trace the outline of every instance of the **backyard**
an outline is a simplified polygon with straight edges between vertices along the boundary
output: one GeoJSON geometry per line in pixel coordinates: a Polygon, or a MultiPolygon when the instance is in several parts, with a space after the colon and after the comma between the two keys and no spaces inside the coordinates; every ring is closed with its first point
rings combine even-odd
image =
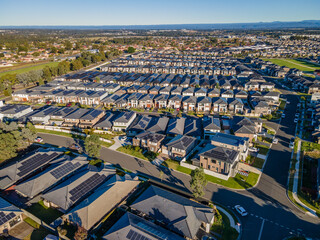
{"type": "Polygon", "coordinates": [[[55,209],[46,207],[43,202],[44,201],[39,201],[38,203],[34,203],[33,205],[26,209],[26,210],[31,213],[35,216],[42,220],[46,223],[49,224],[53,222],[55,220],[63,215],[63,213],[55,209]]]}

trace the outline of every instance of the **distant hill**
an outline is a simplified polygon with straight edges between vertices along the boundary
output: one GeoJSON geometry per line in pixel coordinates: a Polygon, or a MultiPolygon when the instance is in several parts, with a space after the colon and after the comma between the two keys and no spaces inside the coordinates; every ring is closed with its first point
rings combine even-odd
{"type": "Polygon", "coordinates": [[[0,26],[0,29],[56,29],[89,30],[125,30],[123,29],[133,30],[137,29],[138,30],[179,30],[183,29],[194,30],[210,30],[237,29],[241,30],[250,29],[281,29],[304,28],[320,28],[320,20],[303,20],[305,21],[289,22],[282,22],[278,21],[272,22],[241,23],[212,24],[181,24],[159,25],[113,25],[81,26],[18,26],[0,26]]]}

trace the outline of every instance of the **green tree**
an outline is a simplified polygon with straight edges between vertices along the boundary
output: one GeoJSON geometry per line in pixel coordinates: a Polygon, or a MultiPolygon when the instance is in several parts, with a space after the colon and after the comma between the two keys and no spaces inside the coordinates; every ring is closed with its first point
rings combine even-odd
{"type": "Polygon", "coordinates": [[[26,127],[27,128],[34,134],[38,133],[37,132],[35,127],[31,122],[27,122],[26,127]]]}
{"type": "Polygon", "coordinates": [[[101,143],[98,135],[92,134],[94,135],[87,136],[84,143],[85,147],[85,150],[87,154],[91,157],[98,158],[100,155],[101,143]]]}
{"type": "Polygon", "coordinates": [[[45,80],[50,81],[52,76],[52,74],[50,68],[47,66],[42,69],[43,74],[42,75],[45,80]]]}
{"type": "Polygon", "coordinates": [[[16,147],[17,149],[17,142],[13,135],[12,134],[8,132],[9,133],[1,133],[0,136],[0,160],[4,160],[12,158],[16,156],[17,156],[16,147]]]}
{"type": "Polygon", "coordinates": [[[136,49],[132,47],[128,47],[127,52],[130,53],[134,53],[136,49]]]}
{"type": "Polygon", "coordinates": [[[77,60],[72,61],[70,67],[72,71],[76,71],[81,69],[82,67],[83,69],[83,65],[80,59],[75,59],[77,60]]]}
{"type": "Polygon", "coordinates": [[[72,43],[68,40],[66,40],[64,44],[66,50],[71,50],[72,48],[72,43]]]}
{"type": "Polygon", "coordinates": [[[55,47],[51,47],[51,53],[56,54],[57,52],[57,48],[55,47]]]}
{"type": "Polygon", "coordinates": [[[191,174],[190,186],[192,190],[194,197],[196,198],[200,197],[204,195],[204,188],[207,184],[207,180],[205,176],[204,170],[201,168],[197,168],[193,170],[192,169],[190,176],[191,174]]]}

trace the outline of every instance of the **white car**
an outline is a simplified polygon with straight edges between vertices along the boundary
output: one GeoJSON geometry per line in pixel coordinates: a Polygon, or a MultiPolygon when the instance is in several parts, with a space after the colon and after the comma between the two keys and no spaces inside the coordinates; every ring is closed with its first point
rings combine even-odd
{"type": "Polygon", "coordinates": [[[298,123],[298,118],[295,118],[294,121],[294,123],[298,123]]]}
{"type": "Polygon", "coordinates": [[[274,138],[272,142],[273,144],[277,144],[278,143],[278,139],[276,138],[274,138]]]}
{"type": "Polygon", "coordinates": [[[290,104],[289,100],[288,102],[287,100],[286,104],[290,104]]]}
{"type": "Polygon", "coordinates": [[[37,137],[36,139],[35,137],[35,142],[39,142],[39,143],[43,142],[43,139],[41,137],[37,137]]]}
{"type": "Polygon", "coordinates": [[[241,206],[240,205],[236,205],[235,208],[238,213],[242,216],[247,216],[248,214],[246,210],[241,206]]]}
{"type": "Polygon", "coordinates": [[[294,147],[294,143],[290,142],[289,147],[291,149],[295,148],[294,147]]]}
{"type": "Polygon", "coordinates": [[[285,114],[283,113],[281,116],[281,118],[285,118],[285,114]]]}

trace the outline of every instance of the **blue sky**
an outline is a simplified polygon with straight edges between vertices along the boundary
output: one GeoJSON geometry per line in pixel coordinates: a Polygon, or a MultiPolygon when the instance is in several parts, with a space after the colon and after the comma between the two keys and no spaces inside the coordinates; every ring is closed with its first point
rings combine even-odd
{"type": "Polygon", "coordinates": [[[192,0],[96,0],[21,0],[0,0],[0,26],[15,25],[138,25],[161,24],[205,23],[235,23],[258,22],[283,21],[320,20],[320,0],[192,0]]]}

